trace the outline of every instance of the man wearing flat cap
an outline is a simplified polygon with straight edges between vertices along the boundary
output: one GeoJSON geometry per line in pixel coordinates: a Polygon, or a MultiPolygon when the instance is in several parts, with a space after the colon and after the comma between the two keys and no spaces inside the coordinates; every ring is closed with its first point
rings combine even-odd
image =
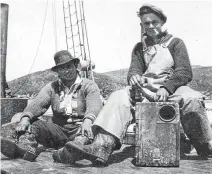
{"type": "Polygon", "coordinates": [[[202,156],[207,156],[212,154],[212,133],[204,106],[203,97],[200,93],[191,89],[187,85],[192,79],[192,71],[186,47],[182,40],[168,33],[163,27],[167,20],[167,18],[163,11],[157,7],[145,3],[139,10],[138,15],[141,21],[142,33],[142,41],[136,44],[132,52],[131,62],[127,78],[129,85],[125,89],[119,90],[111,94],[103,108],[95,121],[93,125],[99,128],[95,133],[94,142],[88,145],[83,145],[77,142],[68,142],[66,145],[69,152],[74,151],[79,156],[83,154],[86,159],[101,161],[103,164],[107,164],[108,158],[113,152],[115,150],[120,148],[123,136],[130,120],[132,120],[131,107],[133,104],[133,100],[136,95],[133,91],[137,91],[142,97],[140,101],[152,102],[157,101],[161,102],[170,101],[175,101],[179,102],[181,113],[181,123],[186,134],[196,149],[198,154],[202,156]]]}
{"type": "Polygon", "coordinates": [[[154,101],[175,101],[179,102],[181,115],[181,123],[185,133],[197,151],[198,155],[206,157],[212,154],[212,133],[204,105],[203,95],[187,86],[187,85],[192,79],[192,70],[187,50],[183,40],[168,33],[163,27],[167,20],[166,16],[162,10],[150,4],[145,4],[139,9],[138,16],[140,17],[142,30],[142,41],[134,46],[132,57],[127,79],[129,83],[132,87],[140,87],[145,95],[154,101]]]}
{"type": "Polygon", "coordinates": [[[21,118],[16,128],[16,137],[1,137],[1,152],[6,156],[13,159],[16,158],[21,158],[30,161],[34,161],[38,156],[40,152],[38,147],[38,143],[46,147],[51,148],[60,149],[54,153],[55,159],[64,162],[69,163],[73,160],[71,156],[67,154],[68,158],[64,159],[67,151],[64,147],[65,143],[72,140],[84,144],[89,143],[93,136],[91,126],[100,111],[102,107],[102,102],[100,98],[100,91],[96,83],[88,79],[81,78],[78,72],[77,67],[80,61],[78,58],[74,58],[67,50],[58,51],[54,56],[54,58],[56,65],[50,69],[58,74],[58,80],[55,81],[48,84],[43,88],[32,102],[31,101],[21,114],[21,118]],[[37,118],[44,114],[51,105],[52,108],[53,116],[51,121],[44,121],[37,118]],[[59,158],[62,153],[64,158],[59,158]]]}

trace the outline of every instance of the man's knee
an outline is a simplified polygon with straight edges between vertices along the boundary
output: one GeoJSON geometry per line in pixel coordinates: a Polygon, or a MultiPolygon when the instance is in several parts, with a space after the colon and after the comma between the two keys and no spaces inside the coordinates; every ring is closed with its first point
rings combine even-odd
{"type": "Polygon", "coordinates": [[[116,91],[112,93],[108,99],[107,103],[108,102],[116,103],[119,104],[117,103],[122,104],[129,105],[129,96],[128,91],[125,87],[124,89],[121,89],[116,91]]]}
{"type": "Polygon", "coordinates": [[[46,121],[40,120],[39,119],[35,121],[30,125],[29,130],[30,132],[36,135],[36,137],[40,135],[44,130],[48,129],[48,126],[46,121]]]}
{"type": "Polygon", "coordinates": [[[187,86],[183,86],[179,88],[178,88],[172,98],[174,99],[175,98],[180,100],[180,108],[182,108],[184,110],[189,110],[187,111],[192,110],[190,111],[197,110],[199,108],[204,108],[204,106],[203,95],[199,92],[194,90],[187,86]]]}
{"type": "Polygon", "coordinates": [[[31,125],[31,126],[40,127],[46,127],[47,123],[45,121],[41,120],[37,119],[39,120],[34,121],[31,125]]]}
{"type": "Polygon", "coordinates": [[[116,97],[114,98],[120,97],[127,94],[127,90],[125,88],[123,89],[122,89],[115,91],[112,93],[111,93],[110,97],[116,97]]]}
{"type": "Polygon", "coordinates": [[[203,100],[203,95],[199,92],[194,90],[187,86],[183,87],[185,86],[183,86],[179,88],[176,92],[177,95],[181,95],[185,103],[186,102],[195,102],[203,100]]]}

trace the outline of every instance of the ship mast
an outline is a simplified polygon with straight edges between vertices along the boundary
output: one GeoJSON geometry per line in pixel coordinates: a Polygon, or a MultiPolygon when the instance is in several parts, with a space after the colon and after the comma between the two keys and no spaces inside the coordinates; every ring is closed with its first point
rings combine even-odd
{"type": "Polygon", "coordinates": [[[6,96],[5,89],[7,85],[6,78],[6,64],[7,48],[7,38],[8,22],[8,17],[9,5],[7,4],[1,3],[1,98],[4,98],[6,96]]]}

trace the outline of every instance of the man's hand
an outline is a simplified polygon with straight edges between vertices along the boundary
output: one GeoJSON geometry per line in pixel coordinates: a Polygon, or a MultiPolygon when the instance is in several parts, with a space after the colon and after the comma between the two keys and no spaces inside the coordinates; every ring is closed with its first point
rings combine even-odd
{"type": "Polygon", "coordinates": [[[156,93],[156,94],[154,98],[155,101],[163,102],[167,101],[167,100],[169,96],[169,92],[164,88],[159,88],[156,93]]]}
{"type": "Polygon", "coordinates": [[[92,121],[89,119],[85,119],[82,124],[81,127],[81,133],[83,137],[84,135],[85,137],[86,133],[89,139],[93,139],[93,133],[91,128],[92,124],[92,121]]]}
{"type": "Polygon", "coordinates": [[[16,132],[22,134],[26,132],[26,131],[30,125],[30,119],[27,117],[23,117],[20,122],[16,128],[16,132]]]}
{"type": "Polygon", "coordinates": [[[130,79],[129,82],[131,86],[136,86],[140,88],[141,88],[144,83],[145,83],[145,79],[140,76],[141,75],[135,74],[137,75],[133,75],[130,79]]]}

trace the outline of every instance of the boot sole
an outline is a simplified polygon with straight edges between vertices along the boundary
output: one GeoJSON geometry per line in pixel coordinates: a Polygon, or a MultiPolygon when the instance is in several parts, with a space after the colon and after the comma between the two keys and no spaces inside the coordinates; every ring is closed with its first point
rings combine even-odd
{"type": "Polygon", "coordinates": [[[75,153],[82,153],[85,159],[89,160],[93,162],[98,159],[100,159],[101,163],[105,165],[108,163],[102,158],[100,158],[100,157],[93,154],[87,152],[80,148],[80,146],[74,142],[70,142],[65,145],[68,150],[71,151],[75,151],[75,153]]]}
{"type": "Polygon", "coordinates": [[[7,157],[14,159],[15,158],[21,157],[21,155],[18,155],[17,151],[18,152],[20,151],[18,146],[12,141],[5,138],[1,138],[1,153],[7,157]]]}
{"type": "Polygon", "coordinates": [[[67,155],[67,156],[65,156],[61,154],[60,153],[59,151],[55,151],[55,153],[54,151],[52,157],[54,161],[54,162],[66,164],[75,164],[75,160],[71,158],[71,154],[68,152],[67,151],[65,155],[67,155]],[[70,156],[68,157],[67,158],[68,155],[70,156]]]}
{"type": "Polygon", "coordinates": [[[29,161],[33,161],[35,160],[37,156],[34,154],[21,148],[14,142],[6,138],[2,138],[1,136],[1,153],[7,157],[13,159],[17,158],[21,158],[29,161]]]}

